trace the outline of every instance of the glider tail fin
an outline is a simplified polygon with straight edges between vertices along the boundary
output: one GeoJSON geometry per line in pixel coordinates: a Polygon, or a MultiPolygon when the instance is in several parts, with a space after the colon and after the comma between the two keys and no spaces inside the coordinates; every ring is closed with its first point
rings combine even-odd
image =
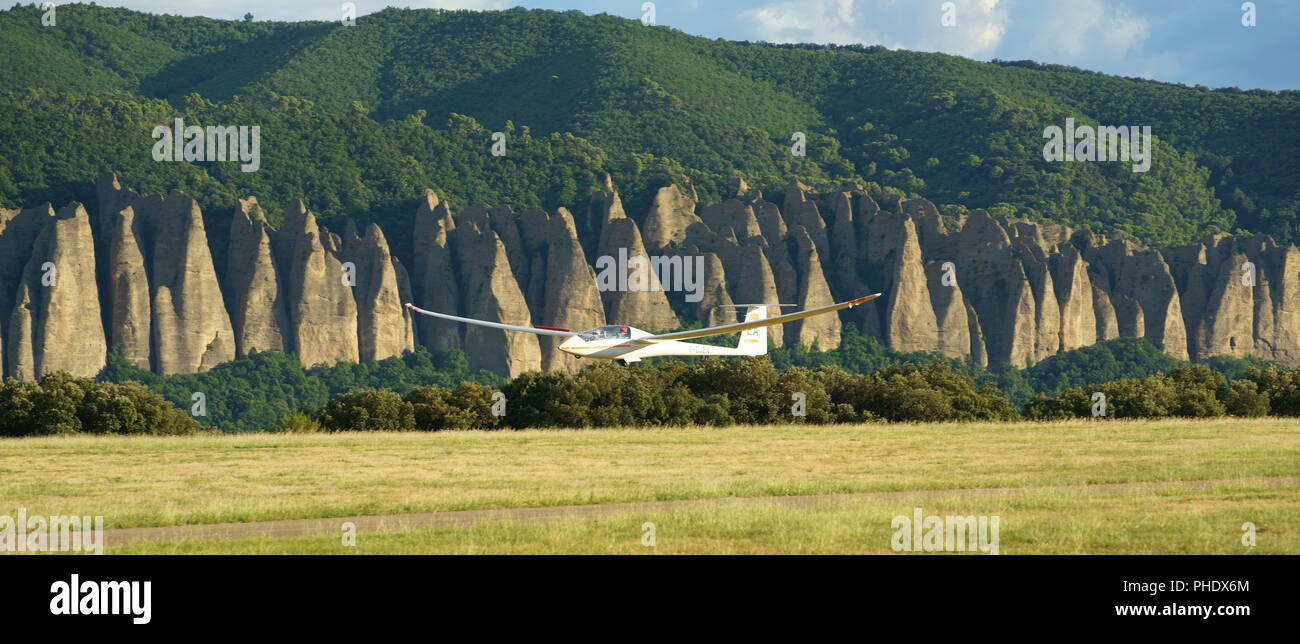
{"type": "MultiPolygon", "coordinates": [[[[741,333],[738,349],[742,355],[766,355],[768,346],[766,325],[746,330],[741,333]]],[[[748,309],[744,322],[748,322],[765,319],[767,305],[751,305],[748,309]]]]}

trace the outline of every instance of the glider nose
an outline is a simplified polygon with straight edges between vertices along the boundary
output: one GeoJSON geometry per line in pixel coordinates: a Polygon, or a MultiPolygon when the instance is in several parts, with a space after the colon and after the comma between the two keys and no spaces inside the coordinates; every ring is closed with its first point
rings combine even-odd
{"type": "Polygon", "coordinates": [[[577,349],[580,338],[576,335],[567,338],[558,345],[559,350],[571,355],[578,356],[583,355],[577,349]]]}

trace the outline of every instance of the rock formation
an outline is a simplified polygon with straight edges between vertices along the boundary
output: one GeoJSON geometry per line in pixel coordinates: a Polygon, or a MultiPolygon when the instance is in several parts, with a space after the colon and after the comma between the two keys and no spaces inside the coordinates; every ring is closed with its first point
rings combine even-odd
{"type": "MultiPolygon", "coordinates": [[[[812,238],[803,226],[799,225],[791,229],[789,237],[792,242],[791,252],[795,259],[795,267],[799,280],[794,302],[800,310],[830,305],[834,300],[821,266],[819,253],[812,238]]],[[[821,315],[787,323],[784,330],[786,341],[811,346],[815,345],[822,350],[832,350],[840,345],[841,322],[836,315],[821,315]]]]}
{"type": "Polygon", "coordinates": [[[798,226],[803,226],[808,237],[814,244],[819,256],[830,257],[826,222],[822,217],[815,201],[809,197],[809,188],[796,180],[792,180],[786,190],[782,211],[787,225],[791,228],[798,226]]]}
{"type": "MultiPolygon", "coordinates": [[[[978,332],[978,323],[970,319],[969,306],[964,297],[959,284],[953,279],[945,276],[946,268],[942,262],[931,261],[926,264],[926,281],[929,286],[930,303],[936,327],[937,341],[933,349],[950,357],[964,359],[971,358],[973,351],[977,356],[984,353],[982,334],[978,332]],[[972,346],[972,333],[980,335],[978,348],[972,346]]],[[[918,315],[922,321],[929,321],[922,302],[918,315]]],[[[921,350],[931,350],[926,346],[921,350]]]]}
{"type": "Polygon", "coordinates": [[[31,380],[55,371],[66,371],[75,376],[92,377],[102,369],[106,361],[107,343],[101,322],[94,252],[94,241],[88,215],[80,203],[73,202],[53,215],[44,217],[17,284],[5,344],[8,375],[23,380],[31,380]]]}
{"type": "MultiPolygon", "coordinates": [[[[432,191],[428,191],[416,212],[414,236],[415,243],[412,284],[417,306],[440,313],[459,315],[460,290],[453,267],[454,261],[449,237],[455,229],[455,223],[446,204],[440,203],[432,191]]],[[[462,349],[461,330],[459,323],[421,316],[417,323],[420,343],[432,350],[462,349]]]]}
{"type": "Polygon", "coordinates": [[[244,356],[254,351],[287,351],[285,338],[290,328],[282,271],[276,263],[271,238],[274,231],[267,222],[264,213],[254,197],[240,201],[232,219],[228,252],[227,286],[229,293],[227,300],[235,340],[237,356],[244,356]]]}
{"type": "Polygon", "coordinates": [[[696,320],[707,326],[735,323],[737,319],[733,306],[734,302],[726,288],[725,269],[719,257],[713,253],[703,253],[704,261],[704,275],[702,279],[701,300],[693,305],[696,320]]]}
{"type": "Polygon", "coordinates": [[[977,210],[968,217],[953,246],[953,261],[958,282],[978,316],[990,364],[1008,362],[1017,367],[1023,367],[1034,359],[1038,337],[1036,325],[1038,318],[1033,290],[1023,267],[1014,252],[1006,229],[985,211],[977,210]]]}
{"type": "Polygon", "coordinates": [[[1177,359],[1251,355],[1300,366],[1300,250],[1261,236],[1212,235],[1189,247],[1157,249],[1049,223],[1004,218],[981,210],[946,216],[930,201],[848,184],[820,193],[791,181],[780,207],[740,180],[722,203],[701,205],[692,189],[669,185],[659,190],[641,228],[626,212],[611,180],[593,194],[585,215],[479,204],[456,213],[430,190],[416,207],[407,264],[396,257],[381,223],[360,230],[348,219],[340,236],[319,225],[300,199],[290,201],[280,231],[272,228],[255,197],[237,202],[226,235],[223,206],[213,203],[223,234],[209,240],[199,204],[182,193],[139,195],[107,173],[96,180],[98,215],[94,223],[79,204],[0,211],[0,364],[4,375],[28,380],[57,369],[94,376],[114,345],[128,363],[163,374],[194,373],[254,351],[293,351],[305,366],[384,359],[416,348],[465,350],[471,366],[513,376],[531,369],[576,369],[586,364],[557,350],[558,339],[489,329],[426,317],[411,318],[406,301],[439,312],[501,322],[578,330],[609,323],[627,323],[653,331],[680,328],[673,303],[690,324],[721,324],[737,319],[732,304],[785,303],[808,309],[880,290],[883,298],[850,311],[769,328],[771,342],[838,347],[845,322],[901,351],[935,352],[983,365],[1026,365],[1063,352],[1119,337],[1147,337],[1177,359]],[[652,253],[704,264],[700,302],[664,290],[649,264],[640,268],[645,288],[636,290],[638,263],[652,253]]]}
{"type": "MultiPolygon", "coordinates": [[[[542,312],[536,322],[542,326],[580,331],[605,324],[606,317],[600,293],[597,288],[594,270],[587,262],[580,245],[573,216],[564,208],[558,208],[556,213],[545,220],[544,228],[538,226],[538,232],[545,234],[545,241],[539,245],[546,249],[545,256],[542,312]]],[[[565,339],[556,337],[539,336],[542,352],[542,367],[547,370],[560,369],[576,370],[579,366],[577,359],[558,350],[558,345],[565,339]]]]}
{"type": "Polygon", "coordinates": [[[670,185],[659,189],[654,197],[652,207],[645,220],[643,235],[644,245],[653,252],[658,253],[671,245],[685,240],[687,229],[692,225],[701,221],[695,213],[695,201],[676,185],[670,185]]]}
{"type": "Polygon", "coordinates": [[[1082,253],[1096,275],[1089,278],[1109,296],[1115,312],[1120,337],[1145,337],[1164,347],[1166,352],[1179,359],[1189,358],[1186,328],[1181,311],[1181,300],[1170,268],[1159,250],[1142,248],[1128,240],[1108,241],[1088,236],[1082,253]]]}
{"type": "Polygon", "coordinates": [[[1189,338],[1190,357],[1198,361],[1217,355],[1253,355],[1290,364],[1295,363],[1300,352],[1300,316],[1297,311],[1300,283],[1295,278],[1300,272],[1300,255],[1294,246],[1279,247],[1268,237],[1234,238],[1224,234],[1208,236],[1201,244],[1170,251],[1170,261],[1182,302],[1182,314],[1189,338]]]}
{"type": "Polygon", "coordinates": [[[107,294],[110,311],[109,323],[110,345],[119,347],[123,358],[132,365],[145,370],[151,369],[152,327],[151,293],[143,251],[140,246],[140,220],[135,217],[134,208],[128,205],[111,215],[111,236],[108,248],[108,275],[107,294]]]}
{"type": "Polygon", "coordinates": [[[1078,250],[1068,243],[1060,246],[1060,253],[1051,257],[1052,277],[1060,309],[1060,329],[1058,343],[1061,351],[1067,351],[1092,345],[1098,341],[1100,323],[1095,306],[1094,290],[1087,271],[1087,266],[1078,250]]]}
{"type": "Polygon", "coordinates": [[[55,213],[49,202],[40,206],[22,210],[10,210],[0,209],[0,371],[4,371],[3,375],[14,375],[9,370],[11,354],[17,348],[10,339],[11,315],[14,310],[14,299],[24,275],[24,269],[31,255],[33,247],[39,234],[55,217],[55,213]]]}
{"type": "Polygon", "coordinates": [[[597,278],[607,318],[613,322],[631,324],[649,331],[663,331],[677,328],[680,324],[670,305],[657,276],[649,265],[649,257],[637,224],[622,213],[621,203],[615,194],[600,226],[600,236],[595,264],[597,278]]]}
{"type": "Polygon", "coordinates": [[[275,235],[273,243],[277,263],[288,277],[285,283],[286,307],[289,315],[291,346],[305,366],[331,365],[341,361],[355,361],[359,360],[357,306],[343,265],[336,250],[340,244],[319,228],[313,213],[309,212],[301,200],[293,200],[285,212],[283,228],[275,235]]]}
{"type": "Polygon", "coordinates": [[[164,201],[157,220],[152,257],[151,323],[155,369],[161,374],[196,373],[233,359],[235,355],[234,333],[228,317],[208,246],[201,213],[197,203],[187,195],[174,191],[164,201]]]}
{"type": "MultiPolygon", "coordinates": [[[[455,229],[453,246],[455,250],[457,280],[461,287],[460,310],[465,317],[531,327],[532,321],[524,296],[512,272],[505,246],[484,216],[465,218],[455,229]]],[[[487,369],[512,377],[524,372],[541,369],[541,351],[536,335],[501,330],[472,325],[464,325],[463,340],[470,367],[474,369],[487,369]]]]}
{"type": "Polygon", "coordinates": [[[372,223],[366,229],[363,237],[358,237],[350,230],[344,242],[344,255],[355,267],[356,285],[352,288],[357,310],[358,350],[360,360],[368,362],[399,356],[414,349],[414,331],[411,317],[399,284],[409,281],[404,268],[391,256],[387,242],[379,227],[372,223]]]}

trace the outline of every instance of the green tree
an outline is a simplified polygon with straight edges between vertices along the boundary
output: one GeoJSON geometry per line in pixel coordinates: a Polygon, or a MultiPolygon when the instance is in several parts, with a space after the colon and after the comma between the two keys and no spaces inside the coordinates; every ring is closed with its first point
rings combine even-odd
{"type": "Polygon", "coordinates": [[[333,431],[349,430],[354,431],[403,431],[416,429],[413,406],[394,391],[379,389],[368,389],[338,395],[331,399],[320,412],[318,419],[322,428],[333,431]]]}

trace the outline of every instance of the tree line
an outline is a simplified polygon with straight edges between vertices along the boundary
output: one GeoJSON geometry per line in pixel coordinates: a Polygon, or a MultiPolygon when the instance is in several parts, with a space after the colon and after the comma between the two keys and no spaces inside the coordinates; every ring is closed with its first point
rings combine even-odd
{"type": "MultiPolygon", "coordinates": [[[[937,356],[928,362],[893,362],[865,374],[853,374],[837,366],[776,368],[767,357],[747,357],[741,360],[707,358],[691,363],[676,360],[632,366],[603,362],[577,372],[529,372],[497,385],[465,380],[456,384],[411,386],[401,393],[389,387],[352,387],[329,396],[317,407],[299,409],[262,428],[288,432],[339,431],[414,431],[667,426],[725,426],[739,424],[815,424],[881,422],[949,422],[1123,418],[1300,416],[1300,369],[1248,366],[1233,380],[1205,365],[1189,365],[1141,378],[1123,378],[1085,387],[1068,387],[1052,395],[1038,394],[1020,410],[991,382],[981,383],[968,372],[937,356]]],[[[59,371],[32,383],[9,379],[0,386],[0,436],[96,433],[113,434],[184,434],[200,430],[189,411],[136,382],[113,383],[74,377],[59,371]]]]}
{"type": "Polygon", "coordinates": [[[630,368],[606,363],[573,374],[562,372],[523,374],[500,389],[465,383],[455,389],[419,387],[402,396],[389,390],[367,389],[339,395],[295,431],[499,429],[760,424],[827,424],[834,423],[1059,420],[1078,418],[1256,417],[1270,415],[1300,416],[1300,370],[1250,368],[1244,376],[1231,382],[1205,365],[1176,368],[1168,374],[1106,382],[1092,389],[1105,395],[1106,406],[1098,412],[1093,390],[1075,387],[1050,397],[1041,394],[1029,402],[1022,416],[992,384],[977,385],[974,378],[939,359],[926,364],[896,363],[865,375],[852,375],[837,367],[774,369],[769,361],[754,356],[736,362],[711,358],[694,365],[671,361],[655,367],[630,368]]]}
{"type": "Polygon", "coordinates": [[[0,436],[60,434],[136,434],[169,435],[193,433],[199,430],[199,424],[187,413],[138,382],[113,383],[73,377],[66,372],[56,372],[45,376],[37,382],[23,382],[10,378],[0,385],[0,436]]]}

